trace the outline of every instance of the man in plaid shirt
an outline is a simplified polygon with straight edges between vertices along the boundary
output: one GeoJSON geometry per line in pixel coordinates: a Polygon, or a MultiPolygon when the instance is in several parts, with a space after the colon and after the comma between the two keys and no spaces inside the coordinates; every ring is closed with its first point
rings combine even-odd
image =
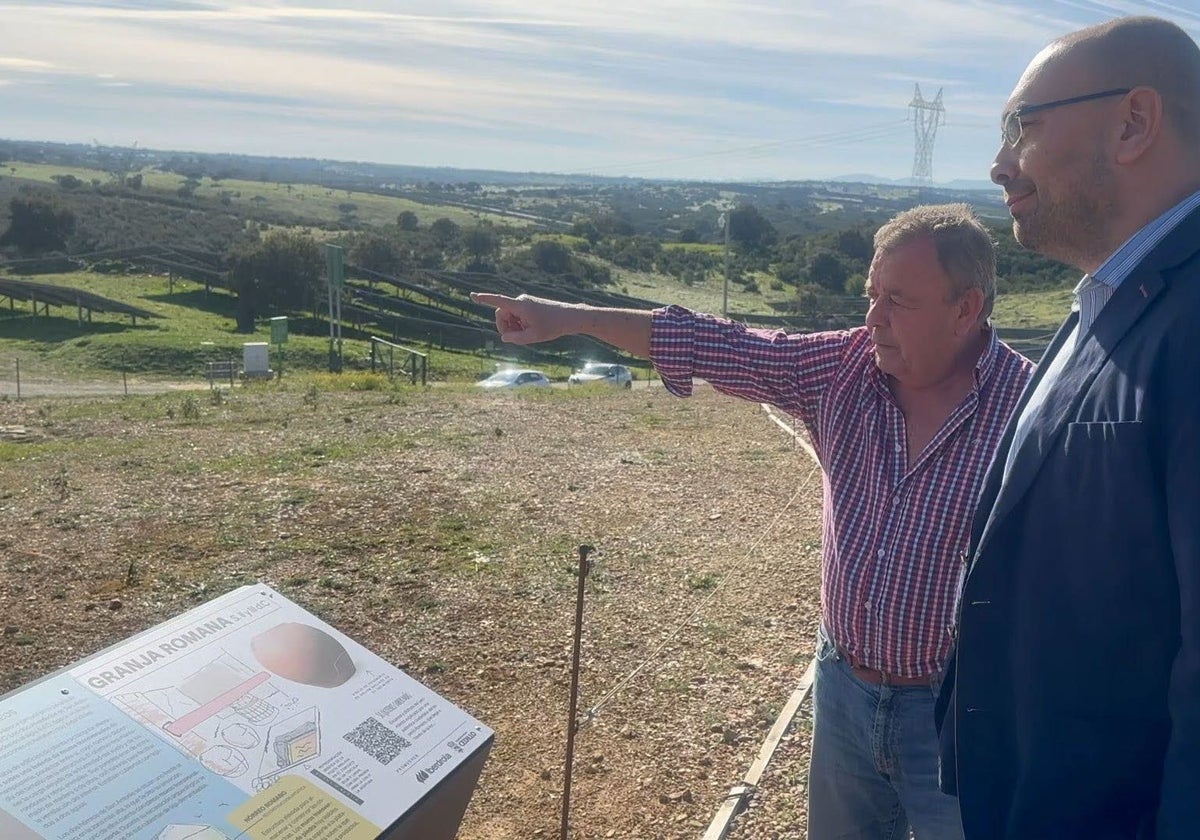
{"type": "Polygon", "coordinates": [[[870,303],[865,326],[850,330],[795,335],[761,330],[675,306],[649,311],[598,308],[533,298],[475,294],[473,300],[497,307],[496,321],[502,340],[523,345],[583,333],[653,361],[668,391],[686,397],[695,377],[732,396],[772,404],[802,420],[821,461],[824,487],[822,605],[814,696],[814,733],[809,780],[809,838],[902,838],[910,827],[918,840],[963,837],[956,800],[938,790],[938,744],[933,715],[934,699],[953,640],[955,600],[980,484],[1006,424],[1033,371],[1033,364],[998,340],[989,320],[995,295],[995,252],[991,237],[967,205],[918,206],[895,217],[878,230],[866,288],[870,303]]]}

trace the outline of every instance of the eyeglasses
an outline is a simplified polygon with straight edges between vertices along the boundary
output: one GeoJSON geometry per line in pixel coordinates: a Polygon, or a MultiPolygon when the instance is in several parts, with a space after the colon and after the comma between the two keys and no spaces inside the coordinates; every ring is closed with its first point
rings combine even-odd
{"type": "Polygon", "coordinates": [[[1015,148],[1021,140],[1023,133],[1022,117],[1037,112],[1057,107],[1080,103],[1097,99],[1131,93],[1131,88],[1114,89],[1033,105],[1022,106],[1012,110],[1003,115],[1001,122],[1001,130],[1002,142],[1011,147],[1015,148]]]}

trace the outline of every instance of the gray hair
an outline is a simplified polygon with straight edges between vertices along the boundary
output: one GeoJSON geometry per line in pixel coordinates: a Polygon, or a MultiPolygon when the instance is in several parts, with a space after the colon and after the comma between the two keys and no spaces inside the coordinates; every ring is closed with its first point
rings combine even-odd
{"type": "Polygon", "coordinates": [[[916,240],[929,239],[934,245],[940,265],[951,280],[951,300],[957,300],[972,289],[980,289],[984,295],[984,304],[980,316],[981,321],[987,320],[992,311],[996,294],[996,250],[992,236],[968,204],[960,203],[938,205],[920,205],[900,213],[880,227],[874,237],[875,253],[887,253],[916,240]]]}

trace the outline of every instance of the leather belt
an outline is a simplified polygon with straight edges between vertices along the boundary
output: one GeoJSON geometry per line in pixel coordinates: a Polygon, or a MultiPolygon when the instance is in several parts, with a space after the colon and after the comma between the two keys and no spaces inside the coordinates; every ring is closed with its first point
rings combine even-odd
{"type": "Polygon", "coordinates": [[[875,685],[882,685],[898,687],[915,687],[919,686],[932,687],[933,675],[913,677],[900,676],[856,664],[854,659],[839,649],[837,654],[848,663],[853,675],[864,682],[875,685]]]}

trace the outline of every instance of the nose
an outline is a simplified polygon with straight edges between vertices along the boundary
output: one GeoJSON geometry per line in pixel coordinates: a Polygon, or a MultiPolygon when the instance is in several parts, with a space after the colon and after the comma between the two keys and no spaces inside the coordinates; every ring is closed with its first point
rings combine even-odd
{"type": "Polygon", "coordinates": [[[877,297],[870,301],[865,318],[865,325],[870,329],[880,326],[887,322],[883,314],[882,297],[877,297]]]}
{"type": "Polygon", "coordinates": [[[990,169],[990,177],[993,182],[1002,187],[1015,178],[1017,166],[1015,150],[1006,143],[1002,143],[990,169]]]}

